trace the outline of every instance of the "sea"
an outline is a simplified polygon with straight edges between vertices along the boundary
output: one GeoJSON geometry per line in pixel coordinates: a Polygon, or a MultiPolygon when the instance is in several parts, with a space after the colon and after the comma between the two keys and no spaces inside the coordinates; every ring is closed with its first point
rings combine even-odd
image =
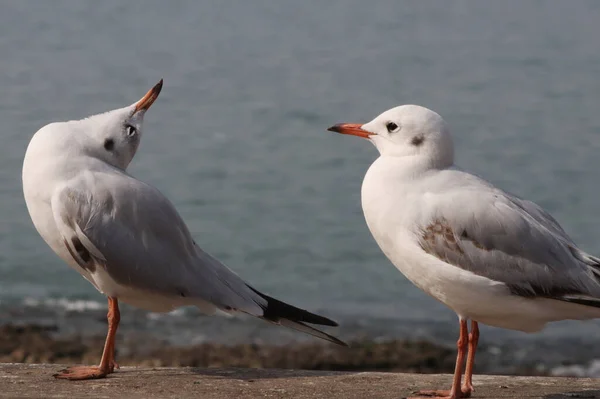
{"type": "MultiPolygon", "coordinates": [[[[452,346],[458,334],[457,315],[409,283],[382,254],[365,225],[360,204],[361,179],[378,154],[369,142],[325,131],[336,122],[366,122],[388,109],[401,104],[420,104],[436,111],[448,122],[456,144],[456,164],[519,196],[531,199],[550,211],[583,250],[600,255],[600,1],[409,1],[385,0],[175,1],[142,0],[120,1],[0,1],[0,323],[34,323],[58,325],[63,334],[104,334],[106,301],[87,281],[57,258],[36,232],[26,210],[21,185],[22,161],[28,142],[38,129],[53,121],[77,119],[134,103],[162,77],[165,88],[146,116],[141,146],[128,172],[160,189],[173,202],[199,244],[264,293],[337,320],[341,327],[329,331],[347,340],[426,339],[452,346]]],[[[124,306],[121,332],[145,331],[180,346],[202,342],[291,344],[310,338],[251,318],[205,317],[191,307],[165,314],[150,313],[124,306]]],[[[574,350],[584,351],[591,361],[599,356],[600,321],[552,323],[542,333],[528,334],[483,327],[481,341],[482,347],[556,364],[567,364],[574,350]]]]}

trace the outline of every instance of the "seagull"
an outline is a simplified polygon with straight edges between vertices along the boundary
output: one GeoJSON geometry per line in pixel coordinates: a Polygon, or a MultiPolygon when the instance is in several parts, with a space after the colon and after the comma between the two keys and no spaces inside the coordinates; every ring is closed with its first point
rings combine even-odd
{"type": "Polygon", "coordinates": [[[33,223],[44,240],[58,256],[108,298],[108,334],[99,366],[80,366],[67,368],[54,376],[59,379],[78,380],[104,378],[118,367],[115,361],[115,336],[120,320],[119,301],[153,312],[166,312],[182,306],[195,306],[205,313],[246,313],[276,324],[292,328],[340,345],[347,345],[338,339],[307,324],[338,326],[334,321],[287,304],[260,292],[248,284],[232,271],[197,245],[184,222],[173,205],[159,190],[131,176],[126,170],[136,153],[142,135],[144,115],[157,98],[163,86],[162,79],[139,101],[129,106],[79,120],[47,124],[35,133],[28,146],[24,160],[22,178],[25,201],[33,223]]]}
{"type": "Polygon", "coordinates": [[[415,105],[403,105],[384,112],[366,124],[342,123],[329,127],[329,131],[361,137],[375,145],[380,155],[369,168],[362,183],[361,199],[364,216],[369,229],[383,253],[412,283],[456,312],[459,322],[458,352],[451,390],[419,391],[420,397],[443,397],[452,399],[469,397],[473,390],[472,378],[475,354],[479,337],[478,323],[531,333],[539,331],[549,322],[568,319],[581,320],[600,317],[600,259],[580,250],[555,219],[536,204],[502,191],[486,181],[455,166],[453,141],[447,125],[440,115],[426,108],[415,105]],[[461,387],[462,368],[466,356],[465,380],[461,387]]]}

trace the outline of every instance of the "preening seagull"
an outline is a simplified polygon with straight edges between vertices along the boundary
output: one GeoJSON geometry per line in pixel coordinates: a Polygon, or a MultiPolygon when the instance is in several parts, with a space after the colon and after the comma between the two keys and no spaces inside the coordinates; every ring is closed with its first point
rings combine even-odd
{"type": "Polygon", "coordinates": [[[140,308],[157,312],[165,312],[181,306],[194,306],[211,315],[218,309],[228,313],[243,312],[345,346],[342,341],[309,325],[337,326],[334,321],[284,303],[258,291],[196,244],[184,222],[170,201],[155,188],[131,176],[126,170],[136,153],[142,135],[144,115],[157,98],[162,88],[162,80],[139,101],[129,106],[79,120],[49,124],[40,129],[31,139],[25,156],[22,175],[25,200],[32,220],[38,232],[54,252],[108,298],[108,333],[100,365],[92,367],[72,367],[55,374],[57,378],[76,380],[102,378],[115,370],[115,336],[120,319],[118,302],[122,301],[140,308]]]}

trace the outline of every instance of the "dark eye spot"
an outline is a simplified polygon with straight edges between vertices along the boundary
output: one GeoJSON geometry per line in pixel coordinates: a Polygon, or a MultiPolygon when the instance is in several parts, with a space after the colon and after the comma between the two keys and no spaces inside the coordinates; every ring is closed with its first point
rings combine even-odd
{"type": "Polygon", "coordinates": [[[419,146],[424,142],[424,137],[422,136],[416,136],[412,138],[411,143],[413,145],[418,147],[419,146]]]}
{"type": "Polygon", "coordinates": [[[112,151],[114,147],[114,140],[112,139],[105,139],[104,144],[104,148],[108,151],[112,151]]]}
{"type": "Polygon", "coordinates": [[[388,122],[386,125],[387,130],[391,133],[392,132],[396,131],[398,129],[398,125],[396,123],[392,122],[388,122]]]}

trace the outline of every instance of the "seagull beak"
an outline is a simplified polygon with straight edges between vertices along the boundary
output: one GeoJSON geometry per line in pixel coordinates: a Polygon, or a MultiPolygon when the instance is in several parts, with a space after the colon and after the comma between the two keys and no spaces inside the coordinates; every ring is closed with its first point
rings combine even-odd
{"type": "Polygon", "coordinates": [[[342,134],[353,135],[367,139],[369,139],[374,133],[366,131],[362,129],[362,124],[344,123],[339,123],[327,129],[329,131],[340,133],[342,134]]]}
{"type": "Polygon", "coordinates": [[[162,89],[163,83],[162,78],[156,85],[145,94],[143,98],[136,103],[134,112],[144,111],[148,110],[157,98],[162,89]]]}

